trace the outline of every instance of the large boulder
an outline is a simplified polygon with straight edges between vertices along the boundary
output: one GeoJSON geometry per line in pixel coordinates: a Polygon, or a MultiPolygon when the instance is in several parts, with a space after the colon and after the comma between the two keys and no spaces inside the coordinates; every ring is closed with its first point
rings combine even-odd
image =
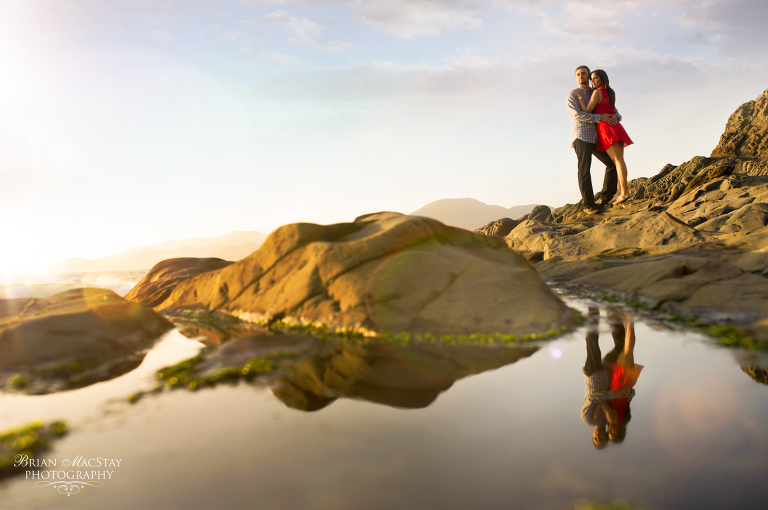
{"type": "Polygon", "coordinates": [[[719,144],[712,152],[711,157],[718,157],[735,156],[740,158],[768,160],[768,89],[755,100],[743,104],[729,118],[724,132],[721,136],[719,144]]]}
{"type": "Polygon", "coordinates": [[[358,217],[354,222],[326,226],[306,223],[286,225],[273,232],[257,252],[225,268],[201,274],[180,283],[156,309],[172,314],[220,311],[251,321],[282,319],[306,324],[317,321],[333,326],[376,331],[452,334],[475,333],[536,333],[570,324],[571,312],[550,290],[528,262],[508,248],[503,240],[447,226],[433,219],[385,212],[358,217]]]}
{"type": "Polygon", "coordinates": [[[234,263],[217,258],[172,258],[157,263],[137,285],[126,294],[125,299],[129,301],[139,302],[149,307],[153,307],[163,302],[180,282],[203,273],[224,268],[234,263]]]}
{"type": "Polygon", "coordinates": [[[109,290],[85,288],[67,291],[44,299],[28,299],[0,300],[0,371],[23,369],[45,365],[92,361],[96,362],[127,355],[145,347],[153,340],[172,327],[172,324],[156,313],[140,304],[128,302],[109,290]]]}

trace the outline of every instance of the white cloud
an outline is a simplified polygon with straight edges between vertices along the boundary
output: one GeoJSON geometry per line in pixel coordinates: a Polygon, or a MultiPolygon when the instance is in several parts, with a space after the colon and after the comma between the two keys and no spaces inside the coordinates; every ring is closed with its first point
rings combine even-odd
{"type": "Polygon", "coordinates": [[[556,48],[538,56],[522,58],[515,64],[503,64],[473,55],[469,50],[459,50],[456,56],[446,59],[447,66],[419,65],[405,65],[392,62],[372,62],[363,65],[340,68],[313,68],[289,71],[261,82],[257,87],[257,93],[273,99],[290,102],[303,101],[323,101],[346,102],[403,98],[426,102],[446,98],[476,101],[491,107],[523,98],[528,101],[532,98],[560,101],[570,86],[574,85],[573,70],[579,64],[586,63],[592,67],[605,69],[621,98],[650,99],[662,91],[671,98],[714,87],[719,88],[725,78],[745,82],[758,80],[768,73],[768,69],[755,70],[738,63],[718,65],[701,58],[692,58],[664,55],[652,51],[591,45],[556,48]]]}
{"type": "Polygon", "coordinates": [[[474,30],[482,27],[482,19],[477,17],[477,13],[488,8],[488,2],[464,0],[351,0],[350,5],[354,22],[360,25],[371,27],[386,34],[409,39],[422,36],[436,37],[446,30],[474,30]]]}
{"type": "Polygon", "coordinates": [[[564,7],[565,20],[561,21],[555,20],[543,12],[539,13],[542,17],[542,31],[548,34],[574,38],[591,39],[602,42],[608,42],[618,36],[627,34],[629,30],[617,21],[618,10],[602,9],[586,4],[571,2],[564,7]]]}
{"type": "Polygon", "coordinates": [[[680,27],[694,29],[699,33],[703,32],[711,34],[716,41],[727,54],[751,58],[756,58],[761,61],[766,61],[766,47],[768,40],[768,3],[763,0],[714,0],[706,2],[701,1],[687,2],[680,20],[680,27]]]}
{"type": "Polygon", "coordinates": [[[243,4],[249,6],[303,4],[317,7],[336,6],[349,11],[352,21],[359,26],[368,27],[388,35],[409,39],[420,37],[437,37],[447,30],[463,31],[482,28],[482,19],[478,17],[478,13],[488,11],[494,7],[496,0],[239,0],[243,4]]]}
{"type": "Polygon", "coordinates": [[[484,67],[496,64],[496,61],[483,57],[475,55],[472,52],[469,48],[465,48],[461,49],[457,49],[456,55],[444,60],[454,68],[471,67],[484,67]]]}
{"type": "Polygon", "coordinates": [[[279,28],[289,35],[288,43],[308,47],[317,50],[333,52],[345,52],[351,50],[354,45],[337,39],[333,40],[326,37],[323,27],[319,24],[306,18],[298,18],[291,15],[283,9],[265,14],[263,18],[264,22],[279,28]]]}
{"type": "Polygon", "coordinates": [[[256,38],[252,35],[240,32],[228,32],[221,35],[222,37],[235,43],[239,46],[241,53],[255,59],[268,62],[284,65],[292,65],[300,63],[301,59],[295,56],[288,54],[272,51],[267,51],[257,46],[256,38]]]}

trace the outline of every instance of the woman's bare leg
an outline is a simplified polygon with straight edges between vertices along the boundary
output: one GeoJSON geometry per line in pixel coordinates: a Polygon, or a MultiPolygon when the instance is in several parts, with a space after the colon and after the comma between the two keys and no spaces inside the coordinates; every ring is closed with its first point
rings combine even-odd
{"type": "Polygon", "coordinates": [[[625,320],[625,337],[624,350],[619,356],[617,363],[618,364],[626,368],[634,368],[635,365],[634,360],[635,334],[634,329],[634,323],[630,320],[625,320]]]}
{"type": "Polygon", "coordinates": [[[628,174],[626,165],[623,156],[623,152],[624,146],[622,142],[616,142],[606,149],[606,152],[616,165],[618,177],[618,190],[617,197],[625,198],[629,198],[629,193],[627,179],[628,174]]]}

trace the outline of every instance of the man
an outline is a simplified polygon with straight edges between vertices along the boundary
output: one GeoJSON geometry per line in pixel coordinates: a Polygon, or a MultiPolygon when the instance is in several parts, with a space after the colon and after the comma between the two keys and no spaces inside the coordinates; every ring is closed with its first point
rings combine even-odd
{"type": "MultiPolygon", "coordinates": [[[[621,121],[621,116],[617,110],[614,115],[588,113],[583,111],[574,92],[570,91],[567,98],[567,105],[573,121],[573,137],[572,146],[576,152],[578,163],[578,182],[583,201],[583,211],[588,214],[595,214],[600,212],[603,205],[610,201],[617,192],[618,182],[618,177],[615,164],[605,152],[596,152],[597,131],[596,126],[601,121],[613,125],[621,121]],[[599,194],[599,207],[595,202],[591,179],[591,167],[592,155],[606,165],[603,188],[599,194]]],[[[586,66],[579,66],[575,72],[580,94],[588,105],[592,92],[590,85],[590,69],[586,66]]]]}

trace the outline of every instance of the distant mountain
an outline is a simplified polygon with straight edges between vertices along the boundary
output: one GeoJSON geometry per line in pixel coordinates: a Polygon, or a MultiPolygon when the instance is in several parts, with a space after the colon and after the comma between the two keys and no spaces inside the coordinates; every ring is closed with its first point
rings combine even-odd
{"type": "Polygon", "coordinates": [[[461,199],[444,199],[433,202],[411,213],[411,215],[424,216],[439,220],[445,224],[469,230],[474,230],[481,227],[490,222],[505,217],[516,219],[530,212],[537,204],[522,205],[509,208],[493,205],[489,205],[471,198],[463,198],[461,199]]]}
{"type": "Polygon", "coordinates": [[[197,238],[166,242],[155,245],[138,247],[111,256],[88,260],[84,258],[71,258],[46,266],[46,271],[55,273],[122,270],[132,270],[149,269],[162,260],[181,257],[213,257],[235,261],[248,256],[259,248],[268,235],[257,231],[238,231],[222,236],[210,238],[197,238]]]}

